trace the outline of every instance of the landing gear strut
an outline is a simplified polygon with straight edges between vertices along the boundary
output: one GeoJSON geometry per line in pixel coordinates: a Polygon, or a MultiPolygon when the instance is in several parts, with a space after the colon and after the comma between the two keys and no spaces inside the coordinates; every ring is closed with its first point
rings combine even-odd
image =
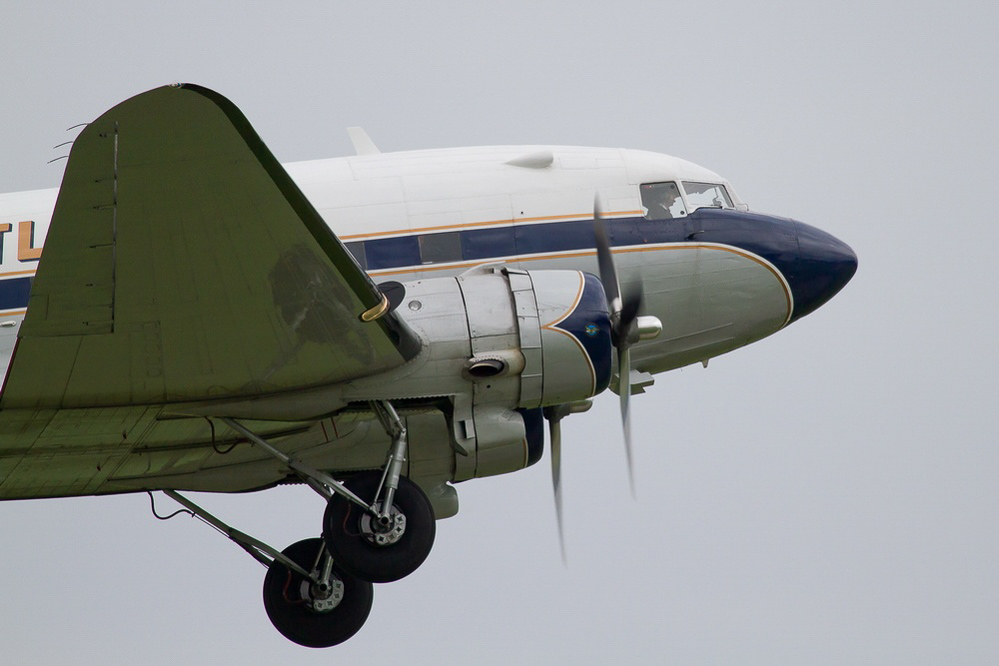
{"type": "Polygon", "coordinates": [[[362,579],[380,583],[394,581],[409,575],[423,563],[432,548],[435,536],[435,520],[431,504],[421,489],[407,478],[400,476],[406,458],[407,432],[391,403],[372,401],[371,405],[383,427],[393,440],[383,472],[364,473],[347,481],[344,485],[358,497],[373,499],[367,510],[360,509],[338,493],[330,498],[324,518],[324,537],[329,551],[344,570],[362,579]]]}
{"type": "Polygon", "coordinates": [[[362,473],[343,483],[283,453],[235,420],[224,417],[224,422],[256,445],[284,462],[315,490],[327,498],[328,504],[324,519],[324,538],[329,552],[342,570],[364,580],[381,583],[395,581],[412,573],[423,563],[432,548],[435,536],[435,519],[430,501],[417,485],[401,475],[407,452],[407,431],[391,402],[374,402],[368,403],[392,441],[382,472],[362,473]]]}

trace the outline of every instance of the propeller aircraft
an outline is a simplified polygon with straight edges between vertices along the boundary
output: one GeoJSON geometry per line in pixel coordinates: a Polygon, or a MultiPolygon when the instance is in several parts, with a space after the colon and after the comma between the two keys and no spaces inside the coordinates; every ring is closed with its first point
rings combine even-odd
{"type": "Polygon", "coordinates": [[[263,585],[264,607],[277,631],[302,646],[329,647],[353,637],[369,616],[375,583],[393,582],[417,570],[433,548],[436,521],[458,512],[456,483],[523,469],[542,458],[546,420],[561,538],[561,419],[587,410],[593,397],[610,387],[620,398],[627,464],[631,475],[630,398],[652,384],[655,374],[710,359],[771,335],[828,302],[856,273],[856,254],[834,236],[799,221],[749,211],[727,181],[707,169],[670,156],[635,150],[549,146],[505,146],[381,153],[361,129],[351,128],[355,156],[280,165],[232,101],[193,83],[157,88],[122,102],[83,128],[71,150],[60,189],[0,195],[0,354],[6,371],[0,395],[0,500],[161,491],[219,530],[268,568],[263,585]],[[194,503],[182,491],[243,492],[303,482],[328,501],[318,534],[280,550],[238,530],[194,503]]]}

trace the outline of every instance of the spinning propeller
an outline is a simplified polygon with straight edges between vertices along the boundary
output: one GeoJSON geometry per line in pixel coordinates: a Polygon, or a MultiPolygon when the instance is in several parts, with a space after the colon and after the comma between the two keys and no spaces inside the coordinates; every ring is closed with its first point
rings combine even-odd
{"type": "Polygon", "coordinates": [[[560,547],[563,563],[566,563],[566,555],[563,530],[562,510],[561,475],[560,470],[561,448],[560,420],[572,413],[581,413],[589,410],[592,404],[588,399],[582,401],[545,408],[544,415],[549,423],[549,436],[551,450],[552,479],[560,547]]]}
{"type": "MultiPolygon", "coordinates": [[[[635,490],[629,404],[631,392],[630,376],[631,372],[630,347],[640,340],[655,338],[661,331],[662,325],[658,318],[652,316],[638,317],[642,302],[642,287],[640,283],[632,283],[623,293],[618,277],[605,226],[601,200],[598,194],[594,201],[594,226],[599,274],[607,299],[612,343],[617,350],[618,386],[628,472],[632,498],[636,497],[635,490]]],[[[551,450],[552,477],[561,552],[564,563],[566,559],[563,530],[560,474],[561,447],[560,420],[570,414],[588,411],[592,403],[588,400],[545,408],[544,414],[549,423],[551,450]]]]}
{"type": "Polygon", "coordinates": [[[640,284],[633,283],[626,294],[622,294],[604,222],[602,206],[598,194],[594,203],[594,221],[598,264],[600,276],[607,298],[610,317],[612,342],[617,349],[618,387],[630,487],[634,499],[635,493],[629,403],[631,390],[630,381],[630,347],[640,339],[639,330],[637,325],[638,313],[642,303],[642,289],[640,284]]]}

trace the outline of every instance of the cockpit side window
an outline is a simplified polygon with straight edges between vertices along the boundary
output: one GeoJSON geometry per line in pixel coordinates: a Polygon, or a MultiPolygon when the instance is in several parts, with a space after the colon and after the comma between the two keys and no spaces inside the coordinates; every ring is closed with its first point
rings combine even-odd
{"type": "Polygon", "coordinates": [[[701,207],[734,208],[732,201],[724,185],[699,182],[683,181],[683,186],[691,209],[695,210],[701,207]]]}
{"type": "Polygon", "coordinates": [[[686,215],[686,209],[678,187],[675,182],[646,183],[640,186],[642,205],[646,211],[644,217],[648,220],[662,220],[679,218],[686,215]]]}

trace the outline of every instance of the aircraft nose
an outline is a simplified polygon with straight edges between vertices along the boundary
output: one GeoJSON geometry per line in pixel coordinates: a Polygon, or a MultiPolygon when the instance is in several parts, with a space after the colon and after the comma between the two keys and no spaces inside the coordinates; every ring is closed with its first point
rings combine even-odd
{"type": "Polygon", "coordinates": [[[844,287],[854,275],[858,266],[857,256],[848,245],[830,234],[809,225],[795,221],[799,259],[796,274],[789,280],[794,296],[794,308],[792,322],[810,313],[828,301],[844,287]]]}

